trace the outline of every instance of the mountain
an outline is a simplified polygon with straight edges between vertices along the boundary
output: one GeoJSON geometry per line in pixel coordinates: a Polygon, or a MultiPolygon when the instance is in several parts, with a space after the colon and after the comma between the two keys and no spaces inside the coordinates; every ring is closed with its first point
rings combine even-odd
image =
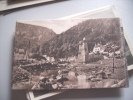
{"type": "Polygon", "coordinates": [[[93,48],[96,43],[106,44],[107,43],[111,43],[111,42],[115,44],[116,45],[121,46],[121,39],[120,26],[119,19],[117,18],[113,18],[109,19],[93,19],[84,21],[80,23],[79,24],[72,27],[66,31],[60,34],[55,36],[55,37],[43,44],[42,49],[42,53],[45,54],[59,58],[72,56],[76,56],[78,55],[78,51],[79,41],[80,41],[85,37],[86,37],[88,45],[88,48],[89,52],[92,51],[93,48]]]}
{"type": "Polygon", "coordinates": [[[30,52],[37,52],[39,48],[39,46],[48,41],[57,35],[56,34],[53,30],[52,30],[48,28],[40,26],[38,26],[27,24],[17,22],[16,24],[16,28],[15,41],[15,48],[23,49],[27,50],[27,49],[32,51],[30,52]]]}

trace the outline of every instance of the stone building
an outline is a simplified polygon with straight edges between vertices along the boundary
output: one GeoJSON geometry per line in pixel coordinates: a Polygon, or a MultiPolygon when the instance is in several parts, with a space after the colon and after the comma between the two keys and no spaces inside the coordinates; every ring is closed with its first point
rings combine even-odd
{"type": "Polygon", "coordinates": [[[82,41],[79,42],[79,49],[77,62],[79,63],[83,63],[87,62],[89,52],[88,54],[88,47],[85,36],[82,41]]]}

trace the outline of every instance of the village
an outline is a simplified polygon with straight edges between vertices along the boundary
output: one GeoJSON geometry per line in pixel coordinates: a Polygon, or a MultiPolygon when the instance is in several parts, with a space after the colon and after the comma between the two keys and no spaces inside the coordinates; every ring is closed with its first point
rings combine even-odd
{"type": "MultiPolygon", "coordinates": [[[[85,43],[80,43],[86,40],[85,39],[84,37],[83,41],[80,41],[79,44],[79,52],[78,56],[73,56],[65,58],[59,58],[57,59],[53,57],[46,55],[36,55],[32,53],[29,53],[27,54],[26,50],[22,49],[18,49],[17,52],[18,53],[14,53],[15,57],[15,60],[19,60],[20,62],[25,60],[25,61],[27,60],[33,63],[33,62],[36,63],[41,63],[50,62],[52,63],[57,61],[60,62],[76,62],[78,59],[86,57],[84,58],[88,59],[86,58],[89,58],[84,56],[94,55],[92,54],[98,55],[102,55],[103,57],[103,59],[108,59],[113,57],[114,56],[116,57],[114,58],[119,58],[123,55],[122,54],[120,46],[115,46],[113,43],[112,46],[110,42],[110,44],[108,43],[104,45],[103,45],[100,43],[95,44],[95,45],[92,51],[91,52],[87,52],[89,51],[85,49],[89,48],[87,47],[87,43],[83,42],[85,43]]],[[[81,59],[84,60],[86,59],[81,59]]],[[[83,60],[82,62],[84,62],[83,60]]]]}
{"type": "MultiPolygon", "coordinates": [[[[121,48],[118,46],[112,45],[108,43],[104,45],[103,45],[99,43],[96,44],[91,52],[88,51],[88,46],[85,38],[79,42],[79,51],[78,56],[73,56],[66,58],[62,58],[56,59],[56,58],[45,55],[41,55],[37,54],[33,56],[32,54],[26,52],[26,54],[24,49],[18,49],[18,53],[15,53],[15,59],[14,66],[18,66],[23,69],[29,72],[31,72],[30,73],[29,77],[26,76],[27,79],[25,80],[34,86],[30,87],[33,89],[38,89],[38,85],[39,87],[40,88],[52,90],[50,89],[58,89],[63,88],[61,89],[72,88],[94,88],[98,85],[100,89],[100,87],[119,87],[121,84],[118,82],[124,83],[119,80],[114,80],[114,69],[116,65],[114,63],[114,59],[118,59],[122,57],[121,48]],[[101,83],[103,79],[111,79],[109,78],[113,79],[113,83],[117,83],[115,85],[113,84],[110,85],[108,81],[107,84],[101,85],[103,86],[97,84],[101,84],[103,83],[101,83]],[[37,82],[33,81],[36,75],[37,76],[38,76],[37,80],[39,80],[37,82]],[[90,82],[94,85],[95,82],[95,86],[91,86],[90,82]],[[96,55],[96,59],[95,57],[94,55],[96,55]],[[108,63],[106,62],[111,61],[108,63]],[[95,62],[100,62],[98,63],[95,62]],[[119,83],[120,85],[117,84],[119,83]]],[[[21,78],[21,76],[16,76],[16,81],[18,82],[26,79],[24,78],[23,74],[21,78]]]]}

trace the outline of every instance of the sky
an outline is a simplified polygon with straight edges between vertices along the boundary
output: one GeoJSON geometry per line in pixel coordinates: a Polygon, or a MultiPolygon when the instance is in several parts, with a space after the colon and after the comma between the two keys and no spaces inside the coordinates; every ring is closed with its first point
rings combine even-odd
{"type": "Polygon", "coordinates": [[[61,20],[57,19],[59,20],[42,20],[38,21],[40,20],[36,21],[38,20],[34,21],[19,21],[17,22],[22,23],[34,25],[46,27],[51,29],[57,34],[59,34],[67,30],[73,26],[74,26],[78,24],[83,21],[88,20],[86,19],[59,19],[61,20]]]}
{"type": "Polygon", "coordinates": [[[64,19],[52,20],[48,19],[50,20],[37,20],[29,21],[23,20],[17,21],[17,22],[29,24],[40,26],[46,27],[51,29],[57,34],[59,34],[67,30],[71,27],[78,24],[79,23],[83,21],[88,19],[103,18],[113,18],[117,16],[118,15],[115,15],[113,10],[111,9],[113,8],[108,7],[110,8],[103,9],[105,10],[100,10],[100,9],[95,11],[95,13],[93,10],[93,13],[87,12],[83,14],[75,15],[71,16],[67,16],[67,20],[66,18],[64,19]],[[73,18],[75,19],[72,19],[73,18]]]}

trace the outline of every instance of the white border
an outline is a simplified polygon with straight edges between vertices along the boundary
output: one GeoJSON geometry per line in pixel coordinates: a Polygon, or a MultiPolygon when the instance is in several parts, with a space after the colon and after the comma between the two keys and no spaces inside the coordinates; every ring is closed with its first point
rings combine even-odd
{"type": "Polygon", "coordinates": [[[1,0],[0,3],[0,11],[2,11],[16,8],[27,6],[41,3],[52,1],[55,1],[53,0],[36,0],[24,2],[14,4],[8,5],[7,0],[1,0]]]}
{"type": "MultiPolygon", "coordinates": [[[[43,99],[56,95],[64,92],[68,90],[58,90],[56,91],[47,93],[37,97],[35,97],[33,91],[31,91],[27,92],[27,95],[31,98],[27,100],[39,100],[43,99]]],[[[28,98],[28,97],[27,96],[27,98],[28,98]]]]}

